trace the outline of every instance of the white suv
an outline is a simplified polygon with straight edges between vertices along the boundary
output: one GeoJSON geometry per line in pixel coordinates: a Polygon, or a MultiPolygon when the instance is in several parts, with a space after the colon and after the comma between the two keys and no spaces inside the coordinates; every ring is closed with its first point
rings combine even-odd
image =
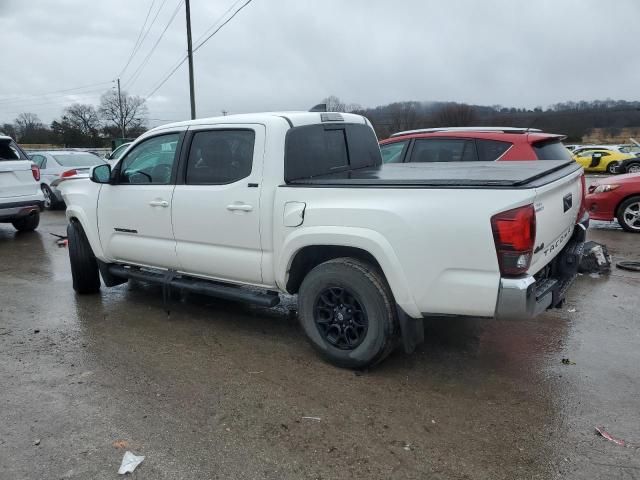
{"type": "Polygon", "coordinates": [[[15,228],[20,231],[32,231],[36,229],[39,223],[39,214],[42,208],[44,199],[39,183],[40,179],[40,171],[14,141],[9,137],[0,135],[0,223],[12,223],[15,228]]]}

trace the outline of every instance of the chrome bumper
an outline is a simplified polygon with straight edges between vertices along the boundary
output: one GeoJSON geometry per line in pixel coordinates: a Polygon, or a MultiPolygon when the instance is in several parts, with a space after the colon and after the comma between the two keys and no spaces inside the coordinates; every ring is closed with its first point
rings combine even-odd
{"type": "Polygon", "coordinates": [[[576,226],[571,239],[554,260],[554,270],[559,274],[557,278],[548,278],[537,280],[532,276],[513,279],[501,278],[495,315],[499,319],[522,319],[533,318],[550,308],[559,306],[563,303],[565,295],[575,279],[582,254],[583,246],[586,236],[586,232],[590,219],[585,215],[576,226]]]}

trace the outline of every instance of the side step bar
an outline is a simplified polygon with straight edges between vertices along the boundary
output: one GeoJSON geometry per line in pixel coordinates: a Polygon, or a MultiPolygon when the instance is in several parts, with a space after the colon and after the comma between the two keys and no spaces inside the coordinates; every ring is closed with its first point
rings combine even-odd
{"type": "Polygon", "coordinates": [[[108,274],[118,277],[137,280],[164,285],[178,289],[183,289],[196,293],[229,300],[253,304],[265,307],[273,307],[280,303],[280,296],[275,292],[264,292],[256,291],[234,286],[227,285],[212,281],[181,276],[172,276],[162,273],[136,269],[113,264],[108,266],[108,274]]]}

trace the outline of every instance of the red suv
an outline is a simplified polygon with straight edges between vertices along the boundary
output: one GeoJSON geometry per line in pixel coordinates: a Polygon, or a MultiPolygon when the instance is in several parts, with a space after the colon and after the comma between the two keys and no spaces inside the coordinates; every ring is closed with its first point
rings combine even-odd
{"type": "Polygon", "coordinates": [[[572,156],[562,143],[566,137],[562,135],[544,133],[537,129],[502,127],[461,127],[457,128],[436,128],[406,131],[393,134],[390,138],[380,141],[383,163],[424,162],[481,161],[564,160],[572,160],[572,156]]]}

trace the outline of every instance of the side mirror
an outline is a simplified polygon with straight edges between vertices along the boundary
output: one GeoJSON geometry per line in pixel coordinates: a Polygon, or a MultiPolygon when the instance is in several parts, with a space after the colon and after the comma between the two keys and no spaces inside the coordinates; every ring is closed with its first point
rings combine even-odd
{"type": "Polygon", "coordinates": [[[90,177],[93,182],[101,184],[106,184],[110,183],[111,173],[111,166],[108,164],[99,165],[94,167],[91,171],[91,175],[90,177]]]}

